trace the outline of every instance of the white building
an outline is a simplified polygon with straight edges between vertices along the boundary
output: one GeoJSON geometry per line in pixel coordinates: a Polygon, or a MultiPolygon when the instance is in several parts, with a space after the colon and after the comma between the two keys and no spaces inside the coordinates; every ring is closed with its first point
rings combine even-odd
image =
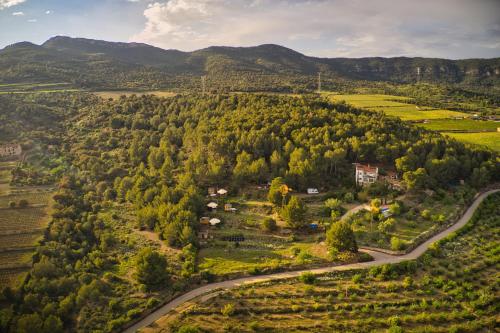
{"type": "Polygon", "coordinates": [[[376,182],[378,178],[379,174],[378,173],[378,167],[372,167],[369,165],[365,165],[357,163],[354,165],[356,166],[355,175],[356,184],[362,186],[368,185],[376,182]]]}
{"type": "Polygon", "coordinates": [[[19,144],[6,144],[4,145],[0,145],[0,157],[4,157],[17,156],[21,155],[22,151],[21,145],[19,144]]]}

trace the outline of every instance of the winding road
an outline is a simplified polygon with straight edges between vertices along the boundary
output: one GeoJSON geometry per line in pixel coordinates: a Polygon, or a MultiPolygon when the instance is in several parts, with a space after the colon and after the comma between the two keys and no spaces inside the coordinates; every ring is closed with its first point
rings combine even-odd
{"type": "Polygon", "coordinates": [[[366,249],[360,250],[371,255],[375,259],[369,262],[332,266],[314,269],[284,272],[266,275],[258,276],[245,277],[237,279],[208,284],[190,291],[182,295],[167,303],[130,327],[124,330],[123,333],[133,333],[140,329],[150,325],[180,305],[197,297],[218,289],[231,289],[246,284],[281,279],[297,277],[305,272],[311,272],[315,274],[321,274],[331,272],[367,268],[380,265],[398,263],[404,261],[417,259],[428,249],[431,244],[443,238],[464,226],[470,219],[475,211],[483,200],[491,194],[500,191],[500,189],[495,189],[483,193],[476,198],[463,215],[456,223],[449,228],[435,235],[417,247],[412,251],[404,255],[395,256],[379,252],[366,249]]]}

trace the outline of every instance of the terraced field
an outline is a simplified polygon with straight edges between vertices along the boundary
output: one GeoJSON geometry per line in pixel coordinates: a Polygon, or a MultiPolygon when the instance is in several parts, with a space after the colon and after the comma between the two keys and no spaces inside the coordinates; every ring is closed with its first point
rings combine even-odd
{"type": "Polygon", "coordinates": [[[15,284],[23,273],[30,267],[31,263],[32,252],[38,241],[43,236],[43,232],[49,219],[48,213],[50,200],[52,193],[52,187],[12,187],[9,185],[10,179],[10,170],[16,164],[11,162],[0,162],[0,170],[2,170],[0,181],[0,284],[0,290],[3,286],[15,284]],[[28,206],[23,208],[19,207],[19,201],[24,200],[28,201],[28,206]],[[10,208],[10,203],[14,203],[16,207],[10,208]]]}
{"type": "Polygon", "coordinates": [[[417,261],[411,261],[392,265],[376,266],[367,270],[336,272],[314,277],[304,275],[297,279],[271,281],[243,286],[229,291],[203,296],[195,304],[191,303],[157,322],[154,326],[146,328],[140,332],[176,332],[181,328],[187,332],[385,332],[495,332],[497,327],[498,303],[498,243],[500,239],[500,194],[496,193],[484,201],[466,226],[459,231],[450,235],[435,245],[417,261]]]}

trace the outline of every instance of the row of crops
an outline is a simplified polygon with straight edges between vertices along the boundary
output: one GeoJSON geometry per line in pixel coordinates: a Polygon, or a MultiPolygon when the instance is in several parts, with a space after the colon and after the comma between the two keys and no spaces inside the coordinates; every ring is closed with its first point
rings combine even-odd
{"type": "Polygon", "coordinates": [[[51,187],[13,187],[9,185],[9,179],[7,178],[13,165],[11,162],[0,162],[0,169],[3,170],[2,187],[3,190],[0,194],[0,289],[5,286],[12,285],[16,283],[23,272],[27,271],[31,264],[33,250],[38,240],[42,238],[43,231],[48,221],[48,209],[52,191],[51,187]],[[25,205],[18,205],[24,201],[25,205]]]}

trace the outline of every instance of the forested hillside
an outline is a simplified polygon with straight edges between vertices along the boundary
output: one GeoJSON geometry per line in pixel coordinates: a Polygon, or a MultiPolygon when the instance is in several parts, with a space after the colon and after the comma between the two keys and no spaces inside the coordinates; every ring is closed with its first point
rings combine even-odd
{"type": "Polygon", "coordinates": [[[431,189],[438,191],[456,186],[463,180],[467,191],[497,180],[500,173],[497,157],[492,151],[468,147],[461,143],[404,123],[397,119],[356,109],[344,104],[335,104],[314,96],[292,97],[257,95],[189,95],[163,99],[152,96],[137,96],[104,101],[86,93],[32,96],[3,96],[3,103],[7,108],[0,130],[8,136],[18,131],[23,139],[56,126],[59,137],[49,139],[69,165],[55,195],[52,219],[42,241],[35,254],[33,268],[18,289],[4,288],[1,301],[0,330],[12,332],[58,332],[62,330],[82,332],[115,330],[177,292],[214,278],[209,272],[199,270],[197,265],[199,220],[205,208],[205,194],[208,187],[218,185],[234,193],[279,177],[298,192],[310,187],[354,189],[352,162],[378,163],[394,168],[403,178],[410,192],[431,189]],[[152,231],[174,251],[168,258],[152,251],[137,236],[139,230],[152,231]],[[36,114],[38,123],[29,125],[29,114],[36,114]]]}
{"type": "Polygon", "coordinates": [[[455,84],[466,86],[495,86],[499,84],[500,66],[499,58],[489,59],[451,60],[427,58],[362,58],[358,59],[336,58],[313,58],[277,45],[262,45],[254,47],[212,47],[192,52],[182,52],[174,50],[165,50],[144,44],[132,43],[115,43],[78,38],[54,37],[40,46],[25,42],[12,45],[0,51],[0,79],[2,83],[29,82],[70,82],[76,86],[95,89],[102,88],[174,88],[178,90],[183,88],[200,89],[200,75],[207,75],[208,88],[212,90],[273,91],[310,91],[316,89],[316,77],[318,72],[322,73],[325,89],[347,85],[346,81],[384,81],[396,83],[406,83],[425,82],[455,84]]]}

